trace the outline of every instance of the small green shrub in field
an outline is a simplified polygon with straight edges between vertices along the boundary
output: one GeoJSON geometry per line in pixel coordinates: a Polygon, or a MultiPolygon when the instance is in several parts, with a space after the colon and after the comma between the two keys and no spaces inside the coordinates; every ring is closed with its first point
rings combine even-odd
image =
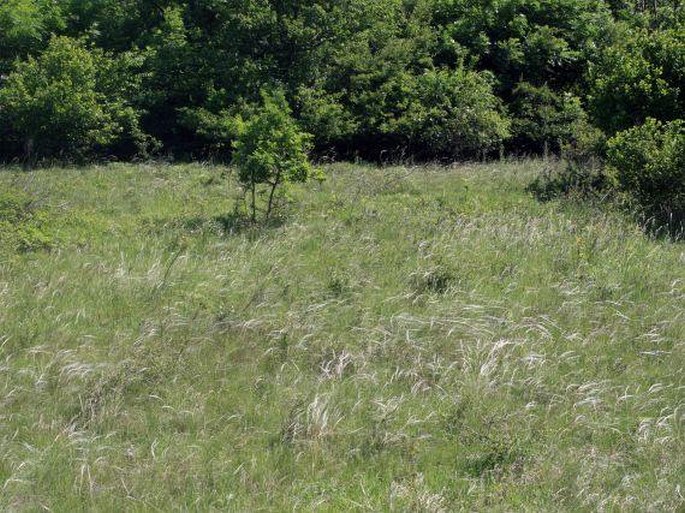
{"type": "Polygon", "coordinates": [[[310,136],[301,131],[292,117],[290,108],[282,91],[271,94],[263,94],[263,106],[246,122],[241,124],[238,128],[239,135],[234,144],[235,149],[234,162],[238,169],[238,179],[249,195],[251,217],[254,222],[257,216],[258,195],[266,194],[264,213],[266,220],[272,213],[277,192],[282,193],[289,182],[305,182],[314,173],[307,156],[310,136]]]}
{"type": "Polygon", "coordinates": [[[681,232],[685,226],[685,123],[681,120],[665,123],[650,118],[642,125],[619,133],[608,142],[608,160],[619,188],[643,216],[655,223],[657,227],[664,226],[672,232],[681,232]]]}
{"type": "Polygon", "coordinates": [[[30,251],[51,248],[53,241],[46,228],[48,223],[48,216],[44,210],[37,207],[33,198],[25,192],[12,189],[0,192],[0,248],[6,251],[30,251]]]}

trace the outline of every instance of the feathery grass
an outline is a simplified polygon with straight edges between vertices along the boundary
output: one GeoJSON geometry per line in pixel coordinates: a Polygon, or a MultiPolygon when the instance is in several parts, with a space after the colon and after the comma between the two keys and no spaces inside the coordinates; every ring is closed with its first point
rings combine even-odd
{"type": "Polygon", "coordinates": [[[70,511],[438,511],[587,510],[674,511],[685,505],[685,245],[648,238],[621,215],[567,201],[538,203],[525,189],[547,164],[538,161],[453,167],[377,168],[343,164],[327,167],[328,180],[293,189],[294,202],[281,222],[255,229],[231,215],[237,191],[230,169],[198,165],[131,165],[0,173],[0,188],[33,197],[47,244],[26,248],[4,244],[0,255],[0,509],[70,511]]]}

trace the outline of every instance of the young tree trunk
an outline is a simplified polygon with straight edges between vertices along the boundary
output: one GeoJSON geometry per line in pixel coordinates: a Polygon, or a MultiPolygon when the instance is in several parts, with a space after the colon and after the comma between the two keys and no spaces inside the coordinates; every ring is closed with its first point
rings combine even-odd
{"type": "Polygon", "coordinates": [[[251,187],[251,210],[252,210],[251,214],[252,222],[255,223],[256,221],[256,186],[254,174],[254,170],[252,170],[250,183],[251,187]]]}
{"type": "Polygon", "coordinates": [[[256,185],[253,180],[251,187],[251,201],[252,213],[251,215],[253,224],[255,221],[256,223],[256,185]]]}
{"type": "Polygon", "coordinates": [[[272,185],[270,192],[269,197],[266,214],[266,219],[269,219],[272,210],[275,194],[276,189],[280,182],[281,177],[281,173],[278,173],[274,182],[272,185]]]}
{"type": "Polygon", "coordinates": [[[24,169],[32,169],[35,163],[34,152],[34,137],[27,137],[24,147],[24,153],[25,151],[24,160],[24,169]]]}

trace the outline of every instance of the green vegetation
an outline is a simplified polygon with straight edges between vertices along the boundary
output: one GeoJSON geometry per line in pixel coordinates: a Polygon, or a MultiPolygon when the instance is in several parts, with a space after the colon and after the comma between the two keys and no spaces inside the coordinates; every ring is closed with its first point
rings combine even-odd
{"type": "Polygon", "coordinates": [[[31,57],[25,62],[19,62],[0,88],[0,118],[11,126],[19,140],[24,143],[26,160],[33,162],[36,158],[60,156],[67,159],[82,160],[106,149],[128,137],[141,149],[146,138],[140,129],[136,111],[123,98],[124,90],[112,91],[107,87],[114,82],[109,74],[114,70],[115,64],[100,52],[87,50],[81,43],[65,37],[52,38],[47,50],[36,59],[31,57]]]}
{"type": "Polygon", "coordinates": [[[10,252],[17,251],[31,251],[39,249],[48,249],[51,245],[51,238],[45,231],[45,227],[49,226],[49,219],[47,213],[30,194],[25,191],[12,186],[3,184],[3,188],[0,194],[0,245],[10,252]]]}
{"type": "MultiPolygon", "coordinates": [[[[301,0],[278,2],[247,0],[188,2],[177,0],[99,0],[95,3],[71,0],[9,0],[0,5],[0,89],[16,89],[28,73],[41,79],[21,91],[21,97],[38,119],[50,119],[43,144],[36,143],[36,151],[67,159],[71,157],[71,137],[57,149],[50,130],[63,124],[66,134],[73,130],[74,115],[88,128],[87,112],[106,126],[118,125],[99,109],[115,106],[127,109],[125,128],[159,142],[164,155],[229,158],[236,135],[228,120],[251,112],[261,101],[259,90],[282,89],[304,131],[311,133],[317,154],[347,158],[359,155],[368,160],[476,158],[488,153],[541,154],[547,149],[554,152],[580,136],[587,119],[611,136],[653,117],[665,121],[683,118],[685,6],[675,1],[626,2],[611,0],[301,0]],[[71,84],[65,82],[76,62],[85,73],[71,84]],[[99,88],[93,68],[113,82],[108,89],[99,88]],[[64,118],[47,99],[66,102],[64,110],[74,114],[64,118]],[[84,95],[82,104],[71,103],[79,95],[84,95]],[[127,65],[110,66],[123,60],[127,65]]],[[[0,123],[0,161],[21,158],[27,130],[25,118],[15,116],[0,123]]],[[[98,155],[131,158],[131,146],[101,148],[112,136],[107,128],[104,133],[79,138],[80,145],[98,155]]]]}
{"type": "Polygon", "coordinates": [[[664,124],[649,118],[645,124],[620,133],[609,141],[608,159],[611,164],[620,188],[637,206],[644,217],[651,218],[657,227],[662,226],[669,227],[674,233],[685,233],[685,123],[680,120],[664,124]]]}
{"type": "Polygon", "coordinates": [[[278,92],[272,95],[263,93],[263,107],[246,123],[237,122],[238,136],[235,143],[234,161],[238,169],[238,180],[249,194],[249,206],[252,222],[257,220],[258,201],[257,194],[262,192],[266,197],[266,205],[264,209],[264,217],[268,220],[276,204],[277,192],[281,197],[288,184],[294,182],[306,182],[313,172],[307,156],[309,134],[302,133],[292,118],[288,104],[282,92],[278,92]],[[257,190],[263,186],[264,190],[257,190]]]}
{"type": "Polygon", "coordinates": [[[291,185],[292,207],[279,224],[257,228],[227,216],[240,192],[236,171],[208,166],[129,165],[0,173],[0,222],[27,227],[39,221],[50,246],[0,246],[0,510],[106,511],[185,510],[282,511],[596,511],[677,511],[683,507],[684,446],[685,259],[682,244],[649,238],[619,213],[563,199],[539,203],[525,189],[538,176],[551,172],[547,161],[442,168],[328,166],[325,181],[291,185]]]}
{"type": "Polygon", "coordinates": [[[616,44],[604,48],[598,57],[589,74],[591,89],[589,97],[591,111],[597,124],[610,134],[644,123],[650,117],[666,121],[685,117],[685,25],[680,25],[673,29],[660,31],[631,29],[619,24],[616,28],[616,44]]]}
{"type": "MultiPolygon", "coordinates": [[[[382,163],[479,160],[502,156],[554,155],[570,158],[576,166],[570,174],[584,183],[594,182],[595,168],[583,169],[587,161],[606,162],[607,141],[652,119],[665,123],[685,119],[685,3],[680,1],[566,0],[303,0],[280,1],[236,0],[189,2],[181,0],[6,0],[0,8],[0,162],[24,162],[27,166],[157,157],[230,162],[239,143],[241,119],[249,124],[263,101],[259,91],[282,91],[281,109],[298,127],[293,130],[311,134],[312,158],[324,160],[362,160],[382,163]]],[[[639,217],[655,208],[642,202],[642,192],[620,190],[632,199],[639,217]]],[[[667,207],[673,217],[685,211],[680,195],[667,207]]],[[[668,225],[670,234],[679,236],[683,218],[668,225]]]]}
{"type": "Polygon", "coordinates": [[[685,509],[685,375],[685,1],[664,0],[0,0],[0,511],[56,511],[680,511],[685,509]]]}

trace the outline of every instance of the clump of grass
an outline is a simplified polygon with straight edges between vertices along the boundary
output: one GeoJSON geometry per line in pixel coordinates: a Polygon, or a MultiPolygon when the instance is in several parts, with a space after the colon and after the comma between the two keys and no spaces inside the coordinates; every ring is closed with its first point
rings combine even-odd
{"type": "Polygon", "coordinates": [[[424,270],[416,271],[411,275],[411,280],[412,286],[418,294],[427,293],[431,293],[442,294],[446,292],[454,285],[458,282],[457,274],[448,266],[438,265],[424,270]]]}
{"type": "Polygon", "coordinates": [[[0,192],[0,245],[7,251],[15,251],[24,252],[49,249],[54,243],[49,226],[49,212],[45,207],[40,205],[40,201],[24,190],[9,186],[0,192]]]}

